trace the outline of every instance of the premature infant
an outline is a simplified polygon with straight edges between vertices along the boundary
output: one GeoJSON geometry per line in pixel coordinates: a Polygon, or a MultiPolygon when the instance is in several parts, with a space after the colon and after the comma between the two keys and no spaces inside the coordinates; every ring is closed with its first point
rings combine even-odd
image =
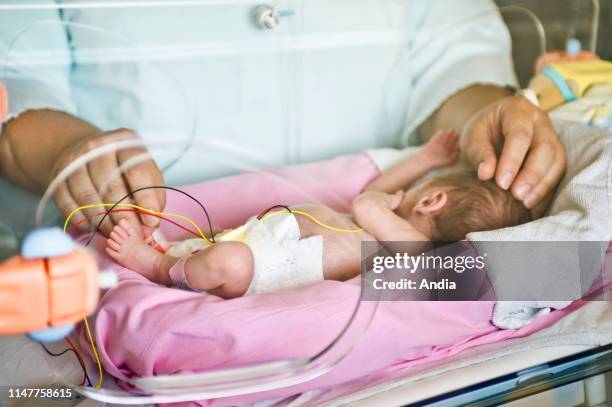
{"type": "Polygon", "coordinates": [[[310,214],[322,223],[345,229],[363,229],[355,233],[340,233],[321,226],[308,217],[287,212],[260,219],[252,218],[236,232],[231,240],[220,238],[217,243],[199,250],[173,255],[172,249],[165,254],[160,253],[143,240],[141,233],[126,220],[122,220],[113,230],[108,241],[107,253],[120,264],[141,274],[154,282],[199,291],[204,291],[225,298],[229,298],[296,287],[325,279],[344,281],[360,274],[360,253],[362,241],[462,240],[469,232],[489,230],[520,224],[530,220],[530,214],[509,192],[496,186],[493,181],[480,181],[473,170],[460,167],[455,167],[416,184],[429,171],[454,164],[459,158],[458,135],[455,131],[439,131],[419,151],[391,168],[369,184],[364,192],[352,201],[350,213],[339,213],[326,206],[310,204],[293,206],[289,209],[310,214]]]}

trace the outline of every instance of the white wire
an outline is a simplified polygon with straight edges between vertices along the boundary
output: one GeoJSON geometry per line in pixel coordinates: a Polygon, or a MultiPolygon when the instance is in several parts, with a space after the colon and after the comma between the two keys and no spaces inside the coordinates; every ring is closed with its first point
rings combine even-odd
{"type": "Polygon", "coordinates": [[[63,182],[80,167],[84,166],[89,162],[104,155],[114,153],[121,149],[138,148],[136,147],[147,148],[141,139],[137,139],[124,137],[118,137],[116,141],[100,146],[81,155],[76,159],[67,165],[50,183],[40,200],[36,212],[35,217],[36,225],[42,225],[43,221],[44,210],[59,186],[63,182]]]}
{"type": "Polygon", "coordinates": [[[600,12],[600,4],[599,0],[592,0],[592,8],[593,8],[591,25],[590,42],[589,49],[591,53],[596,53],[597,47],[599,26],[600,12]]]}
{"type": "MultiPolygon", "coordinates": [[[[81,393],[98,400],[132,405],[158,402],[183,401],[197,399],[226,396],[273,389],[307,381],[326,373],[357,345],[364,335],[371,322],[378,305],[377,301],[361,301],[360,295],[354,309],[346,324],[326,348],[311,357],[285,360],[286,366],[274,367],[275,363],[264,363],[244,369],[231,369],[177,377],[169,376],[135,379],[133,384],[140,385],[161,386],[150,396],[139,396],[78,387],[72,387],[81,393]],[[238,387],[223,381],[234,377],[240,382],[238,387]],[[256,375],[260,369],[271,369],[267,375],[256,375]]],[[[68,165],[51,183],[40,202],[36,212],[37,221],[41,222],[43,211],[58,186],[75,170],[100,156],[120,150],[146,146],[142,140],[122,137],[96,148],[84,154],[68,165]]],[[[230,153],[238,154],[246,152],[244,146],[203,140],[196,140],[193,147],[216,157],[225,157],[230,153]],[[221,150],[215,154],[214,149],[221,150]]],[[[301,191],[296,182],[285,179],[273,171],[263,169],[261,174],[286,184],[290,190],[301,191]]],[[[119,168],[125,171],[141,162],[152,159],[148,153],[142,153],[123,163],[119,168]]],[[[243,157],[233,160],[239,169],[259,170],[261,162],[255,166],[247,162],[243,157]]],[[[177,145],[169,140],[159,140],[146,143],[153,147],[164,147],[177,145]]],[[[265,157],[249,152],[248,157],[252,159],[258,158],[265,162],[265,157]]],[[[312,177],[300,175],[300,178],[307,179],[312,177]]],[[[308,191],[302,191],[305,195],[312,196],[308,191]]],[[[313,202],[317,202],[317,198],[311,197],[313,202]]]]}
{"type": "MultiPolygon", "coordinates": [[[[38,226],[43,224],[44,211],[59,186],[79,168],[84,167],[89,163],[102,156],[109,154],[114,154],[118,151],[136,148],[151,149],[160,148],[166,150],[173,147],[178,148],[182,146],[171,140],[149,140],[145,143],[144,139],[127,136],[118,136],[115,140],[109,141],[83,154],[66,166],[50,183],[40,200],[36,210],[35,221],[38,226]]],[[[250,150],[244,145],[223,140],[212,139],[193,140],[189,147],[194,151],[201,151],[203,157],[207,154],[225,163],[235,163],[236,170],[249,171],[259,171],[263,168],[272,167],[271,163],[263,153],[259,154],[250,150]],[[229,155],[236,158],[224,159],[229,155]]],[[[151,159],[150,153],[147,151],[130,158],[111,173],[110,180],[131,167],[151,159]]],[[[108,179],[102,187],[102,192],[108,188],[108,179]]]]}
{"type": "Polygon", "coordinates": [[[512,12],[521,13],[528,16],[528,17],[534,24],[538,36],[540,52],[540,55],[546,53],[547,49],[547,44],[545,30],[543,25],[541,21],[535,13],[531,10],[525,7],[513,5],[507,5],[499,8],[502,13],[505,11],[512,12]]]}

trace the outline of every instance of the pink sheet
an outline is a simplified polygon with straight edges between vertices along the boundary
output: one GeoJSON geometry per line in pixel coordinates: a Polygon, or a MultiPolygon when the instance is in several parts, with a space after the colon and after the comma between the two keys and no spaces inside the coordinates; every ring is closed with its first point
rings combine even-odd
{"type": "MultiPolygon", "coordinates": [[[[96,341],[106,371],[117,378],[189,372],[311,355],[323,349],[346,323],[360,294],[359,280],[340,282],[326,281],[294,291],[239,298],[227,301],[211,296],[155,285],[131,270],[119,269],[120,284],[103,295],[94,323],[96,341]]],[[[242,405],[260,400],[294,395],[308,390],[336,386],[366,375],[402,368],[451,355],[472,346],[528,335],[554,322],[572,310],[551,313],[519,331],[501,331],[490,324],[493,302],[382,302],[370,328],[354,350],[332,371],[309,382],[286,388],[243,396],[199,402],[195,405],[242,405]]],[[[357,155],[265,173],[250,173],[183,188],[203,201],[217,227],[231,227],[272,205],[319,201],[338,209],[346,209],[350,201],[379,172],[367,156],[357,155]]],[[[182,196],[170,194],[167,210],[192,216],[201,226],[205,224],[198,208],[182,196]]],[[[172,238],[180,237],[175,228],[164,226],[165,233],[172,238]]],[[[80,341],[87,347],[82,331],[80,341]]]]}

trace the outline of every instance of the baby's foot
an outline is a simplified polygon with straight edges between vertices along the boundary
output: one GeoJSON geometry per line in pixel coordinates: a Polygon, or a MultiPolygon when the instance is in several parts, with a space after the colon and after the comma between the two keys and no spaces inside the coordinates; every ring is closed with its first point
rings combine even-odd
{"type": "Polygon", "coordinates": [[[423,158],[428,163],[434,168],[446,166],[454,164],[458,159],[460,154],[459,143],[459,134],[453,130],[438,130],[425,145],[422,150],[423,158]]]}
{"type": "Polygon", "coordinates": [[[163,255],[157,251],[143,240],[132,225],[125,219],[121,219],[118,224],[113,229],[107,242],[106,252],[118,263],[123,266],[137,272],[146,277],[150,280],[156,282],[160,267],[163,255]]]}

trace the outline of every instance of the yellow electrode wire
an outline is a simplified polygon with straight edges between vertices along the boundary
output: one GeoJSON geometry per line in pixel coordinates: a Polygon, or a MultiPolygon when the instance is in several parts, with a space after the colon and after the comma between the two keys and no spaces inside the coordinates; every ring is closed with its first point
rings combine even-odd
{"type": "Polygon", "coordinates": [[[144,208],[137,205],[126,203],[115,204],[107,203],[102,203],[100,204],[95,204],[82,206],[72,211],[68,216],[64,224],[64,232],[66,232],[69,223],[72,217],[78,212],[84,209],[87,209],[99,207],[107,207],[120,206],[129,207],[153,214],[162,216],[179,218],[187,222],[193,226],[199,234],[201,238],[212,244],[215,243],[209,239],[202,231],[195,222],[188,218],[182,215],[169,213],[159,212],[149,209],[144,208]]]}
{"type": "Polygon", "coordinates": [[[89,325],[87,317],[84,318],[87,335],[94,354],[98,369],[99,375],[99,379],[97,385],[96,383],[96,388],[101,388],[103,383],[103,374],[101,362],[93,338],[89,325]]]}
{"type": "MultiPolygon", "coordinates": [[[[159,212],[148,209],[132,204],[118,204],[102,203],[82,206],[72,211],[68,216],[64,224],[64,232],[66,232],[69,223],[72,217],[78,212],[84,209],[88,209],[98,207],[107,207],[120,206],[129,207],[161,216],[174,217],[181,219],[191,224],[202,238],[212,244],[215,243],[210,240],[192,220],[182,215],[159,212]]],[[[349,233],[357,233],[364,230],[361,228],[353,229],[339,228],[328,225],[320,221],[310,214],[306,212],[298,210],[281,210],[267,213],[261,220],[264,220],[271,216],[286,213],[298,214],[308,218],[320,226],[333,231],[349,233]]],[[[92,334],[89,325],[87,318],[85,316],[84,320],[87,336],[91,346],[98,367],[99,375],[99,380],[95,388],[101,388],[103,383],[103,375],[102,366],[92,334]]]]}
{"type": "Polygon", "coordinates": [[[312,215],[306,212],[298,210],[292,210],[283,210],[271,212],[268,213],[261,219],[262,221],[271,216],[283,213],[287,213],[298,214],[304,216],[308,218],[320,226],[333,231],[340,232],[353,233],[357,233],[363,231],[363,228],[351,229],[339,228],[328,225],[321,222],[312,215]]]}
{"type": "MultiPolygon", "coordinates": [[[[64,224],[64,233],[67,229],[71,218],[78,212],[84,209],[99,207],[109,207],[118,206],[131,207],[146,212],[161,216],[174,217],[181,219],[191,224],[197,231],[200,236],[212,244],[213,242],[207,238],[194,221],[182,215],[159,212],[148,209],[132,204],[124,203],[126,204],[117,204],[103,203],[101,204],[97,204],[82,206],[72,211],[68,216],[64,224]]],[[[84,320],[87,336],[89,341],[97,364],[99,375],[99,379],[96,388],[101,388],[103,383],[103,373],[102,366],[88,321],[86,316],[84,320]]]]}

